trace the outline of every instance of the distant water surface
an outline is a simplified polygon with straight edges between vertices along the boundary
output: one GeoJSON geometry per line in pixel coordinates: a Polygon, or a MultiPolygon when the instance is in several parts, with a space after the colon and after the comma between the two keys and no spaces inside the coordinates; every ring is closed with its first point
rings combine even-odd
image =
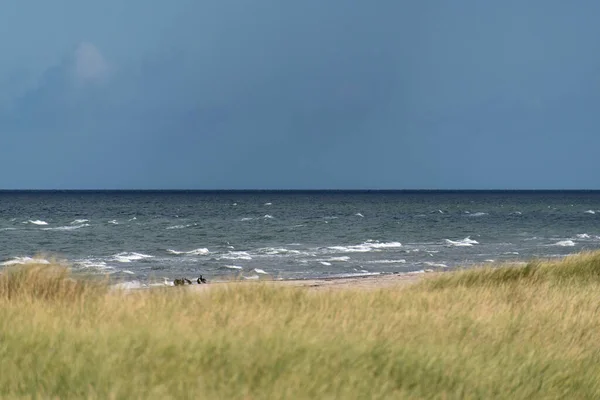
{"type": "Polygon", "coordinates": [[[41,254],[55,256],[70,261],[76,269],[94,273],[110,274],[142,285],[151,278],[171,280],[180,276],[196,277],[199,273],[211,278],[236,275],[249,280],[266,274],[281,279],[417,272],[504,261],[524,261],[534,257],[558,257],[574,252],[600,248],[600,192],[590,191],[546,192],[455,192],[435,191],[395,192],[313,191],[309,192],[243,191],[187,192],[183,191],[139,192],[92,192],[0,192],[0,262],[3,266],[31,262],[31,257],[41,254]]]}

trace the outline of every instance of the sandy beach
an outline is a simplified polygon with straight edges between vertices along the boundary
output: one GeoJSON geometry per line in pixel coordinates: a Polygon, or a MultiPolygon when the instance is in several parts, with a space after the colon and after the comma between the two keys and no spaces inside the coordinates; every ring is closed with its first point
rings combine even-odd
{"type": "Polygon", "coordinates": [[[214,281],[201,285],[194,284],[186,287],[191,290],[200,291],[227,284],[234,284],[245,285],[260,282],[279,286],[298,287],[306,288],[312,290],[329,290],[352,289],[377,289],[396,286],[401,286],[416,283],[425,276],[430,276],[433,274],[417,273],[409,273],[407,274],[377,275],[367,276],[342,277],[317,279],[295,280],[268,280],[266,279],[258,281],[214,281]]]}

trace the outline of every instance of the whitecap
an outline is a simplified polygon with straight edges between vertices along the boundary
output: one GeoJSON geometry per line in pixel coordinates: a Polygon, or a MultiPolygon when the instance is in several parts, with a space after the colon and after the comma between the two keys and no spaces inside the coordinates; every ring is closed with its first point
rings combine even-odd
{"type": "Polygon", "coordinates": [[[477,212],[475,213],[469,213],[468,216],[471,217],[479,217],[483,216],[488,215],[488,213],[482,212],[477,212]]]}
{"type": "Polygon", "coordinates": [[[262,269],[258,268],[254,268],[253,271],[259,274],[269,274],[266,272],[262,269]]]}
{"type": "Polygon", "coordinates": [[[108,223],[113,224],[119,224],[117,220],[112,220],[108,221],[108,223]]]}
{"type": "Polygon", "coordinates": [[[42,258],[28,257],[16,257],[14,258],[1,263],[0,265],[7,266],[14,265],[37,264],[50,264],[50,261],[42,258]]]}
{"type": "Polygon", "coordinates": [[[250,217],[244,217],[243,219],[242,217],[240,221],[249,221],[254,219],[250,217]]]}
{"type": "Polygon", "coordinates": [[[129,263],[133,261],[136,261],[149,258],[153,258],[155,256],[147,255],[142,253],[130,252],[123,252],[117,254],[113,256],[113,259],[118,262],[125,263],[129,263]]]}
{"type": "Polygon", "coordinates": [[[241,270],[244,268],[242,266],[232,265],[224,265],[223,267],[228,269],[241,270]]]}
{"type": "Polygon", "coordinates": [[[231,251],[226,254],[221,255],[217,258],[220,260],[252,260],[252,257],[247,252],[243,251],[231,251]]]}
{"type": "Polygon", "coordinates": [[[444,239],[446,243],[447,246],[462,247],[469,247],[475,244],[479,244],[480,243],[476,241],[469,238],[471,237],[468,237],[458,241],[454,241],[449,239],[444,239]]]}
{"type": "Polygon", "coordinates": [[[170,230],[177,229],[184,229],[192,226],[192,224],[189,224],[185,225],[178,225],[170,226],[164,229],[170,230]]]}
{"type": "Polygon", "coordinates": [[[367,261],[367,264],[401,264],[406,263],[406,260],[404,259],[386,259],[382,260],[375,260],[367,261]]]}
{"type": "Polygon", "coordinates": [[[45,221],[41,220],[29,220],[28,222],[35,225],[47,225],[49,224],[45,221]]]}
{"type": "Polygon", "coordinates": [[[431,267],[448,268],[447,264],[441,263],[425,262],[422,264],[424,264],[431,267]]]}
{"type": "Polygon", "coordinates": [[[48,228],[41,228],[41,230],[46,231],[67,231],[76,230],[85,227],[89,227],[90,225],[91,224],[85,224],[56,227],[48,228]]]}
{"type": "Polygon", "coordinates": [[[329,262],[325,261],[320,261],[320,265],[321,264],[325,266],[330,266],[333,265],[329,262]]]}
{"type": "Polygon", "coordinates": [[[137,220],[137,217],[136,218],[135,216],[131,218],[127,221],[132,221],[137,220]]]}
{"type": "Polygon", "coordinates": [[[571,240],[562,240],[564,241],[560,241],[553,244],[551,246],[570,247],[576,246],[575,245],[575,243],[571,240]]]}
{"type": "Polygon", "coordinates": [[[586,233],[582,233],[584,234],[577,234],[576,237],[580,239],[589,239],[590,237],[590,235],[586,233]]]}
{"type": "Polygon", "coordinates": [[[87,222],[89,222],[89,220],[87,219],[77,219],[73,221],[72,220],[71,225],[76,225],[83,224],[87,222]]]}
{"type": "Polygon", "coordinates": [[[123,273],[127,274],[134,275],[135,273],[129,270],[122,270],[123,273]]]}
{"type": "Polygon", "coordinates": [[[350,260],[350,257],[346,256],[342,256],[340,257],[332,257],[327,259],[327,261],[332,262],[345,262],[350,260]]]}
{"type": "Polygon", "coordinates": [[[244,276],[243,279],[248,280],[258,280],[259,278],[259,276],[257,275],[254,275],[250,276],[244,276]]]}
{"type": "Polygon", "coordinates": [[[167,249],[166,251],[171,254],[178,255],[186,254],[187,255],[205,255],[210,253],[210,251],[206,248],[199,248],[189,251],[179,251],[171,249],[167,249]]]}
{"type": "Polygon", "coordinates": [[[364,218],[364,215],[363,214],[359,212],[360,213],[357,213],[354,215],[360,217],[364,218]]]}
{"type": "Polygon", "coordinates": [[[263,216],[263,218],[268,219],[273,219],[274,217],[268,214],[267,214],[263,216]]]}
{"type": "Polygon", "coordinates": [[[270,206],[273,204],[270,202],[266,202],[268,203],[264,203],[264,206],[270,206]]]}
{"type": "Polygon", "coordinates": [[[337,252],[369,252],[375,250],[391,248],[398,248],[403,245],[399,242],[378,242],[368,241],[359,245],[341,246],[332,246],[327,248],[337,252]]]}
{"type": "Polygon", "coordinates": [[[588,210],[583,213],[594,214],[597,213],[593,210],[588,210]]]}
{"type": "Polygon", "coordinates": [[[275,248],[269,247],[267,248],[261,248],[256,251],[260,254],[271,255],[295,254],[302,254],[302,252],[298,250],[295,250],[283,248],[275,248]]]}

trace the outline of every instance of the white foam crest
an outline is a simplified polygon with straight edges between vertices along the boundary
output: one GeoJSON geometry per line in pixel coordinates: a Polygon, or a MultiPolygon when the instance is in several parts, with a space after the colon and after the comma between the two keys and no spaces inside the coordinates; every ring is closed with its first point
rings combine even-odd
{"type": "Polygon", "coordinates": [[[267,248],[262,248],[257,250],[258,254],[271,255],[275,255],[294,254],[302,254],[302,252],[298,250],[295,250],[283,248],[277,248],[269,247],[267,248]]]}
{"type": "Polygon", "coordinates": [[[324,261],[320,261],[319,263],[325,266],[330,266],[333,264],[330,262],[324,261]]]}
{"type": "Polygon", "coordinates": [[[360,213],[357,213],[354,215],[362,218],[364,218],[364,215],[363,214],[359,212],[360,213]]]}
{"type": "Polygon", "coordinates": [[[210,253],[210,251],[206,248],[199,248],[189,251],[179,251],[171,249],[167,249],[166,251],[171,254],[178,255],[205,255],[210,253]]]}
{"type": "Polygon", "coordinates": [[[114,270],[114,267],[107,265],[107,263],[103,261],[101,261],[90,259],[86,259],[78,261],[74,264],[78,267],[83,268],[89,268],[103,270],[114,270]]]}
{"type": "Polygon", "coordinates": [[[30,224],[39,225],[47,225],[49,224],[45,221],[41,220],[30,220],[28,221],[30,224]]]}
{"type": "Polygon", "coordinates": [[[338,252],[369,252],[375,250],[393,248],[398,248],[403,246],[400,242],[386,242],[368,241],[359,245],[341,246],[332,246],[327,249],[338,252]]]}
{"type": "Polygon", "coordinates": [[[258,274],[268,274],[267,272],[262,269],[258,268],[255,268],[252,270],[258,274]]]}
{"type": "Polygon", "coordinates": [[[6,266],[15,265],[38,264],[50,264],[50,261],[42,258],[30,257],[16,257],[14,258],[1,263],[0,265],[6,266]]]}
{"type": "Polygon", "coordinates": [[[332,257],[327,259],[326,261],[333,262],[345,262],[350,260],[350,257],[346,256],[342,256],[340,257],[332,257]]]}
{"type": "Polygon", "coordinates": [[[46,231],[67,231],[76,230],[85,227],[89,227],[90,225],[91,224],[83,223],[85,224],[77,225],[73,225],[57,227],[45,228],[41,228],[41,230],[46,231]]]}
{"type": "Polygon", "coordinates": [[[406,263],[406,260],[404,259],[385,259],[383,260],[373,260],[365,262],[368,264],[401,264],[406,263]]]}
{"type": "Polygon", "coordinates": [[[7,227],[3,228],[0,228],[0,231],[6,231],[13,230],[17,230],[17,228],[11,227],[7,227]]]}
{"type": "Polygon", "coordinates": [[[257,275],[253,275],[251,276],[244,276],[243,279],[248,280],[257,280],[261,278],[257,275]]]}
{"type": "Polygon", "coordinates": [[[444,239],[447,245],[447,246],[462,247],[469,247],[475,245],[473,244],[478,244],[480,243],[476,241],[469,238],[471,237],[467,237],[463,239],[458,241],[454,241],[449,239],[444,239]]]}
{"type": "Polygon", "coordinates": [[[249,253],[248,253],[244,251],[230,251],[229,253],[221,255],[217,258],[220,260],[252,260],[252,258],[249,253]]]}
{"type": "Polygon", "coordinates": [[[474,213],[468,213],[468,216],[471,217],[479,217],[483,216],[488,215],[488,213],[482,212],[476,212],[474,213]]]}
{"type": "Polygon", "coordinates": [[[113,224],[119,224],[117,220],[112,220],[108,221],[108,223],[113,224]]]}
{"type": "Polygon", "coordinates": [[[264,203],[264,206],[270,206],[273,204],[270,202],[266,202],[268,203],[264,203]]]}
{"type": "Polygon", "coordinates": [[[265,219],[274,219],[274,217],[268,214],[266,214],[262,217],[265,219]]]}
{"type": "Polygon", "coordinates": [[[177,229],[184,229],[193,226],[192,224],[189,224],[185,225],[178,225],[170,226],[164,229],[170,230],[177,229]]]}
{"type": "Polygon", "coordinates": [[[245,218],[241,218],[240,222],[241,221],[243,222],[252,220],[255,218],[249,217],[243,217],[245,218]]]}
{"type": "Polygon", "coordinates": [[[583,213],[591,214],[595,214],[597,213],[593,210],[587,210],[583,213]]]}
{"type": "Polygon", "coordinates": [[[89,220],[87,219],[77,219],[73,221],[72,220],[71,225],[78,225],[83,224],[87,222],[89,222],[89,220]]]}
{"type": "Polygon", "coordinates": [[[223,267],[228,269],[241,270],[244,268],[242,266],[232,265],[224,265],[223,267]]]}
{"type": "Polygon", "coordinates": [[[444,268],[448,268],[447,264],[442,263],[426,262],[422,263],[427,266],[434,267],[444,268]]]}
{"type": "Polygon", "coordinates": [[[571,247],[575,246],[575,243],[571,240],[561,240],[563,241],[559,241],[551,245],[552,246],[567,247],[571,247]]]}
{"type": "Polygon", "coordinates": [[[137,217],[136,218],[135,216],[131,218],[127,221],[132,221],[137,220],[137,217]]]}
{"type": "Polygon", "coordinates": [[[581,234],[577,234],[576,237],[580,239],[587,239],[591,238],[589,234],[585,233],[581,234]]]}
{"type": "Polygon", "coordinates": [[[125,263],[129,263],[133,261],[136,261],[149,258],[153,258],[155,256],[147,255],[142,253],[130,252],[123,252],[117,254],[113,256],[113,259],[118,262],[125,263]]]}

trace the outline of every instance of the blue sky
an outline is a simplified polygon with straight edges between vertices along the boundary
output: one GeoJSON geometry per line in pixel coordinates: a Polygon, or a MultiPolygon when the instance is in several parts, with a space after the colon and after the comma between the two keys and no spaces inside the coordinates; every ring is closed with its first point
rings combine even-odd
{"type": "Polygon", "coordinates": [[[188,188],[193,189],[368,189],[600,189],[596,152],[600,145],[600,26],[600,3],[595,1],[401,1],[307,0],[300,2],[277,0],[174,0],[170,2],[105,0],[101,2],[20,0],[0,4],[0,189],[188,188]]]}

